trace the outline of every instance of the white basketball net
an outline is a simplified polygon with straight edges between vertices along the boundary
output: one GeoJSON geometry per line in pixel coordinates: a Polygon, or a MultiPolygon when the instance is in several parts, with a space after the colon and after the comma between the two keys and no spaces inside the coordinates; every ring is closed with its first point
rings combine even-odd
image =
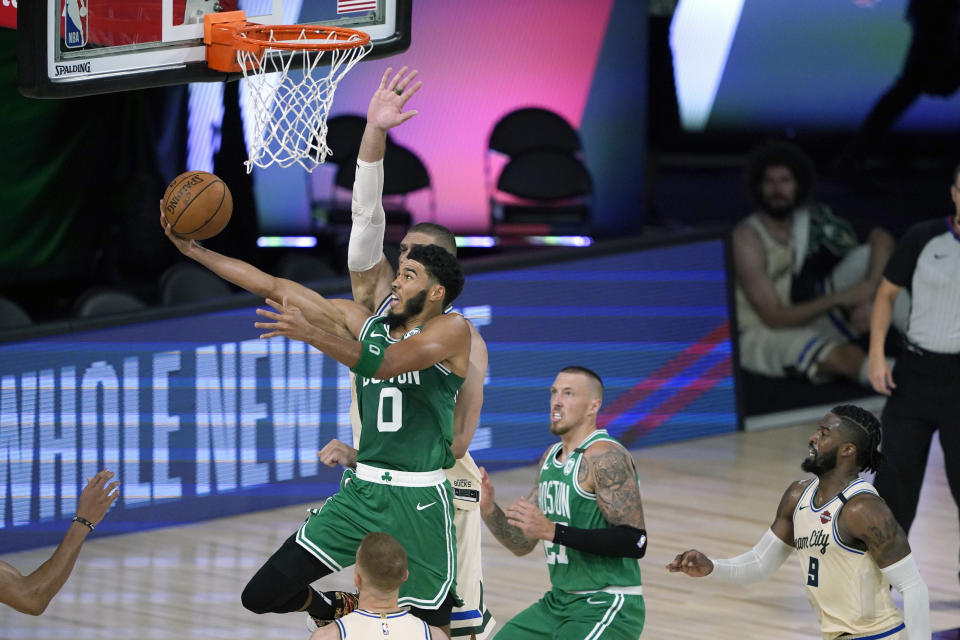
{"type": "MultiPolygon", "coordinates": [[[[327,117],[338,83],[373,47],[366,45],[347,49],[291,51],[264,47],[261,57],[238,48],[237,59],[242,68],[254,113],[253,131],[248,137],[248,160],[244,163],[249,174],[254,166],[266,168],[274,164],[285,168],[297,163],[310,173],[332,153],[326,144],[327,117]],[[329,68],[324,75],[322,62],[325,55],[329,56],[329,68]],[[302,62],[302,79],[297,76],[302,62]]],[[[308,38],[302,30],[298,41],[321,41],[316,38],[308,38]]],[[[269,40],[276,42],[272,31],[269,40]]]]}

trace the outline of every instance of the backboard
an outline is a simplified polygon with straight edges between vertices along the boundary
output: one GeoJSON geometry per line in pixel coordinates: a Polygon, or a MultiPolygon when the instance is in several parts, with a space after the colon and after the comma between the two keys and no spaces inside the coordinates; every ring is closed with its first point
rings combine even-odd
{"type": "Polygon", "coordinates": [[[45,98],[60,98],[137,89],[190,82],[234,80],[242,76],[211,71],[206,65],[203,38],[203,17],[206,13],[243,9],[249,22],[268,24],[325,24],[362,30],[370,35],[373,48],[366,60],[397,54],[407,49],[410,45],[412,0],[32,0],[18,4],[18,87],[25,96],[45,98]]]}

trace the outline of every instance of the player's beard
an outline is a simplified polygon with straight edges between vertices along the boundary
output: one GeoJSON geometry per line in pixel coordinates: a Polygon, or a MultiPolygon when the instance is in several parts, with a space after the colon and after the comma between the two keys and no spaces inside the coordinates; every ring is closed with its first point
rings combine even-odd
{"type": "Polygon", "coordinates": [[[403,310],[396,312],[389,308],[385,317],[386,323],[392,328],[404,325],[409,319],[419,314],[423,311],[427,294],[427,290],[425,287],[422,291],[407,300],[404,304],[403,310]]]}
{"type": "Polygon", "coordinates": [[[837,459],[837,448],[822,454],[818,453],[812,458],[805,458],[801,465],[801,470],[820,476],[832,470],[836,467],[837,459]]]}
{"type": "Polygon", "coordinates": [[[778,202],[773,202],[765,198],[762,203],[762,208],[765,213],[775,219],[779,220],[783,220],[790,216],[796,207],[796,202],[785,198],[778,198],[778,202]]]}

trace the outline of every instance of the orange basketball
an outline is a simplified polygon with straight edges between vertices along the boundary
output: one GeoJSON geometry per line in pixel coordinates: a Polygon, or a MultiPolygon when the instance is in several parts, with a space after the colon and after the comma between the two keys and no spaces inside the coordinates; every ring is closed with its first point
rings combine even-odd
{"type": "Polygon", "coordinates": [[[214,174],[202,171],[190,171],[179,175],[170,183],[165,191],[162,202],[162,208],[165,219],[171,226],[174,233],[185,238],[200,240],[211,238],[223,230],[229,221],[232,213],[232,196],[226,184],[214,174]]]}

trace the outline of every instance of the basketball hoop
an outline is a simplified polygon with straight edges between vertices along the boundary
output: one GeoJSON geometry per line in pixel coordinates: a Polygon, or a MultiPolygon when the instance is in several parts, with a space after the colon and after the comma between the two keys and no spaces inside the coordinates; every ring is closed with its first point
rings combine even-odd
{"type": "Polygon", "coordinates": [[[266,168],[274,164],[286,168],[297,162],[310,173],[332,153],[326,144],[326,120],[338,83],[371,49],[369,34],[348,28],[304,25],[263,25],[246,22],[244,11],[205,14],[205,37],[208,67],[218,71],[242,72],[254,112],[254,129],[249,136],[248,160],[244,162],[249,174],[254,166],[266,168]],[[302,68],[303,78],[298,78],[294,72],[302,68]]]}

